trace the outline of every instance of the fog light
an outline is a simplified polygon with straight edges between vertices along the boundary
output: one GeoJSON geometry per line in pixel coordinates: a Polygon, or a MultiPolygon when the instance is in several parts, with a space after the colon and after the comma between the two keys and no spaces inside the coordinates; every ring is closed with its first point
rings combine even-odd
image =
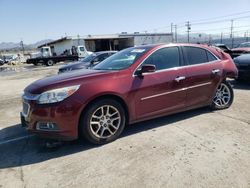
{"type": "Polygon", "coordinates": [[[52,130],[56,131],[54,130],[59,130],[56,124],[57,123],[47,122],[38,122],[36,126],[36,130],[41,130],[54,131],[52,130]]]}

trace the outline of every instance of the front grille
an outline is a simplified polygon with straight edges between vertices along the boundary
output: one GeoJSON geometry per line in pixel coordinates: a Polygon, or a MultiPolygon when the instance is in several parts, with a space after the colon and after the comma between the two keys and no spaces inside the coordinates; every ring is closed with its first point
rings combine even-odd
{"type": "Polygon", "coordinates": [[[24,102],[23,101],[23,106],[22,113],[26,118],[28,116],[30,108],[30,105],[28,103],[24,102]]]}

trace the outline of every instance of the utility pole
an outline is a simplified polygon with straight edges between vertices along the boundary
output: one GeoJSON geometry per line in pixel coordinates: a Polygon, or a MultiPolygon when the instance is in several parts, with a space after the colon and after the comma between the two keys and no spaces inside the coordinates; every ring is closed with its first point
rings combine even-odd
{"type": "Polygon", "coordinates": [[[190,38],[189,35],[191,29],[191,25],[189,21],[188,20],[185,26],[187,26],[187,30],[188,40],[188,44],[190,40],[188,39],[190,38]]]}
{"type": "Polygon", "coordinates": [[[247,43],[248,41],[248,31],[246,31],[244,35],[246,36],[244,36],[246,40],[247,43]]]}
{"type": "Polygon", "coordinates": [[[77,35],[78,47],[80,44],[80,35],[79,34],[77,35]]]}
{"type": "Polygon", "coordinates": [[[212,41],[212,36],[213,35],[209,34],[209,45],[211,45],[212,41]]]}
{"type": "Polygon", "coordinates": [[[21,39],[20,44],[23,54],[24,56],[24,45],[22,40],[21,39]]]}
{"type": "Polygon", "coordinates": [[[177,43],[178,42],[177,35],[177,25],[174,25],[175,31],[175,42],[177,43]]]}
{"type": "Polygon", "coordinates": [[[223,41],[222,43],[223,37],[223,33],[221,32],[220,42],[222,45],[223,41]]]}
{"type": "Polygon", "coordinates": [[[174,42],[173,29],[173,23],[171,23],[171,30],[172,42],[174,42]]]}
{"type": "Polygon", "coordinates": [[[231,47],[232,49],[234,45],[234,41],[233,30],[233,24],[234,20],[231,20],[231,31],[230,35],[231,41],[231,47]]]}

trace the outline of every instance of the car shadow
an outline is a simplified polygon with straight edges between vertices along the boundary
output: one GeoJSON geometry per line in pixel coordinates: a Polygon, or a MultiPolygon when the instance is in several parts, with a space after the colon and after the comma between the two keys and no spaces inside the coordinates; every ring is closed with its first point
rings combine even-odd
{"type": "MultiPolygon", "coordinates": [[[[83,140],[79,140],[68,142],[64,142],[61,146],[53,148],[49,148],[45,146],[47,141],[36,136],[28,136],[26,132],[27,138],[18,141],[14,141],[9,143],[3,144],[0,143],[0,169],[3,169],[13,167],[19,167],[39,163],[51,159],[69,155],[80,152],[82,152],[104,146],[98,146],[90,144],[83,140]]],[[[129,136],[145,131],[153,130],[156,128],[163,126],[171,126],[171,124],[180,121],[194,117],[201,114],[210,113],[210,109],[206,107],[198,109],[167,116],[146,121],[127,126],[120,137],[125,137],[129,136]]],[[[16,129],[20,129],[20,125],[15,125],[10,127],[0,130],[0,135],[8,134],[8,132],[12,132],[16,129]]]]}

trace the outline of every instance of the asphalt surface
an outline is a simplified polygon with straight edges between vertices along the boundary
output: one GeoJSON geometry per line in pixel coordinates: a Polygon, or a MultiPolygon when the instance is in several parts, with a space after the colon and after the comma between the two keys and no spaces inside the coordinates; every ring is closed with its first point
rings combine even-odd
{"type": "Polygon", "coordinates": [[[109,144],[97,147],[80,140],[63,143],[57,147],[53,148],[46,147],[47,141],[29,134],[20,126],[19,113],[21,109],[21,93],[25,86],[36,80],[56,73],[60,64],[52,67],[43,67],[25,66],[13,71],[0,72],[0,84],[1,88],[0,97],[0,187],[110,187],[231,187],[250,187],[250,84],[230,81],[234,87],[235,97],[233,105],[228,110],[212,111],[208,108],[203,108],[177,114],[135,124],[127,127],[119,139],[109,144]]]}

